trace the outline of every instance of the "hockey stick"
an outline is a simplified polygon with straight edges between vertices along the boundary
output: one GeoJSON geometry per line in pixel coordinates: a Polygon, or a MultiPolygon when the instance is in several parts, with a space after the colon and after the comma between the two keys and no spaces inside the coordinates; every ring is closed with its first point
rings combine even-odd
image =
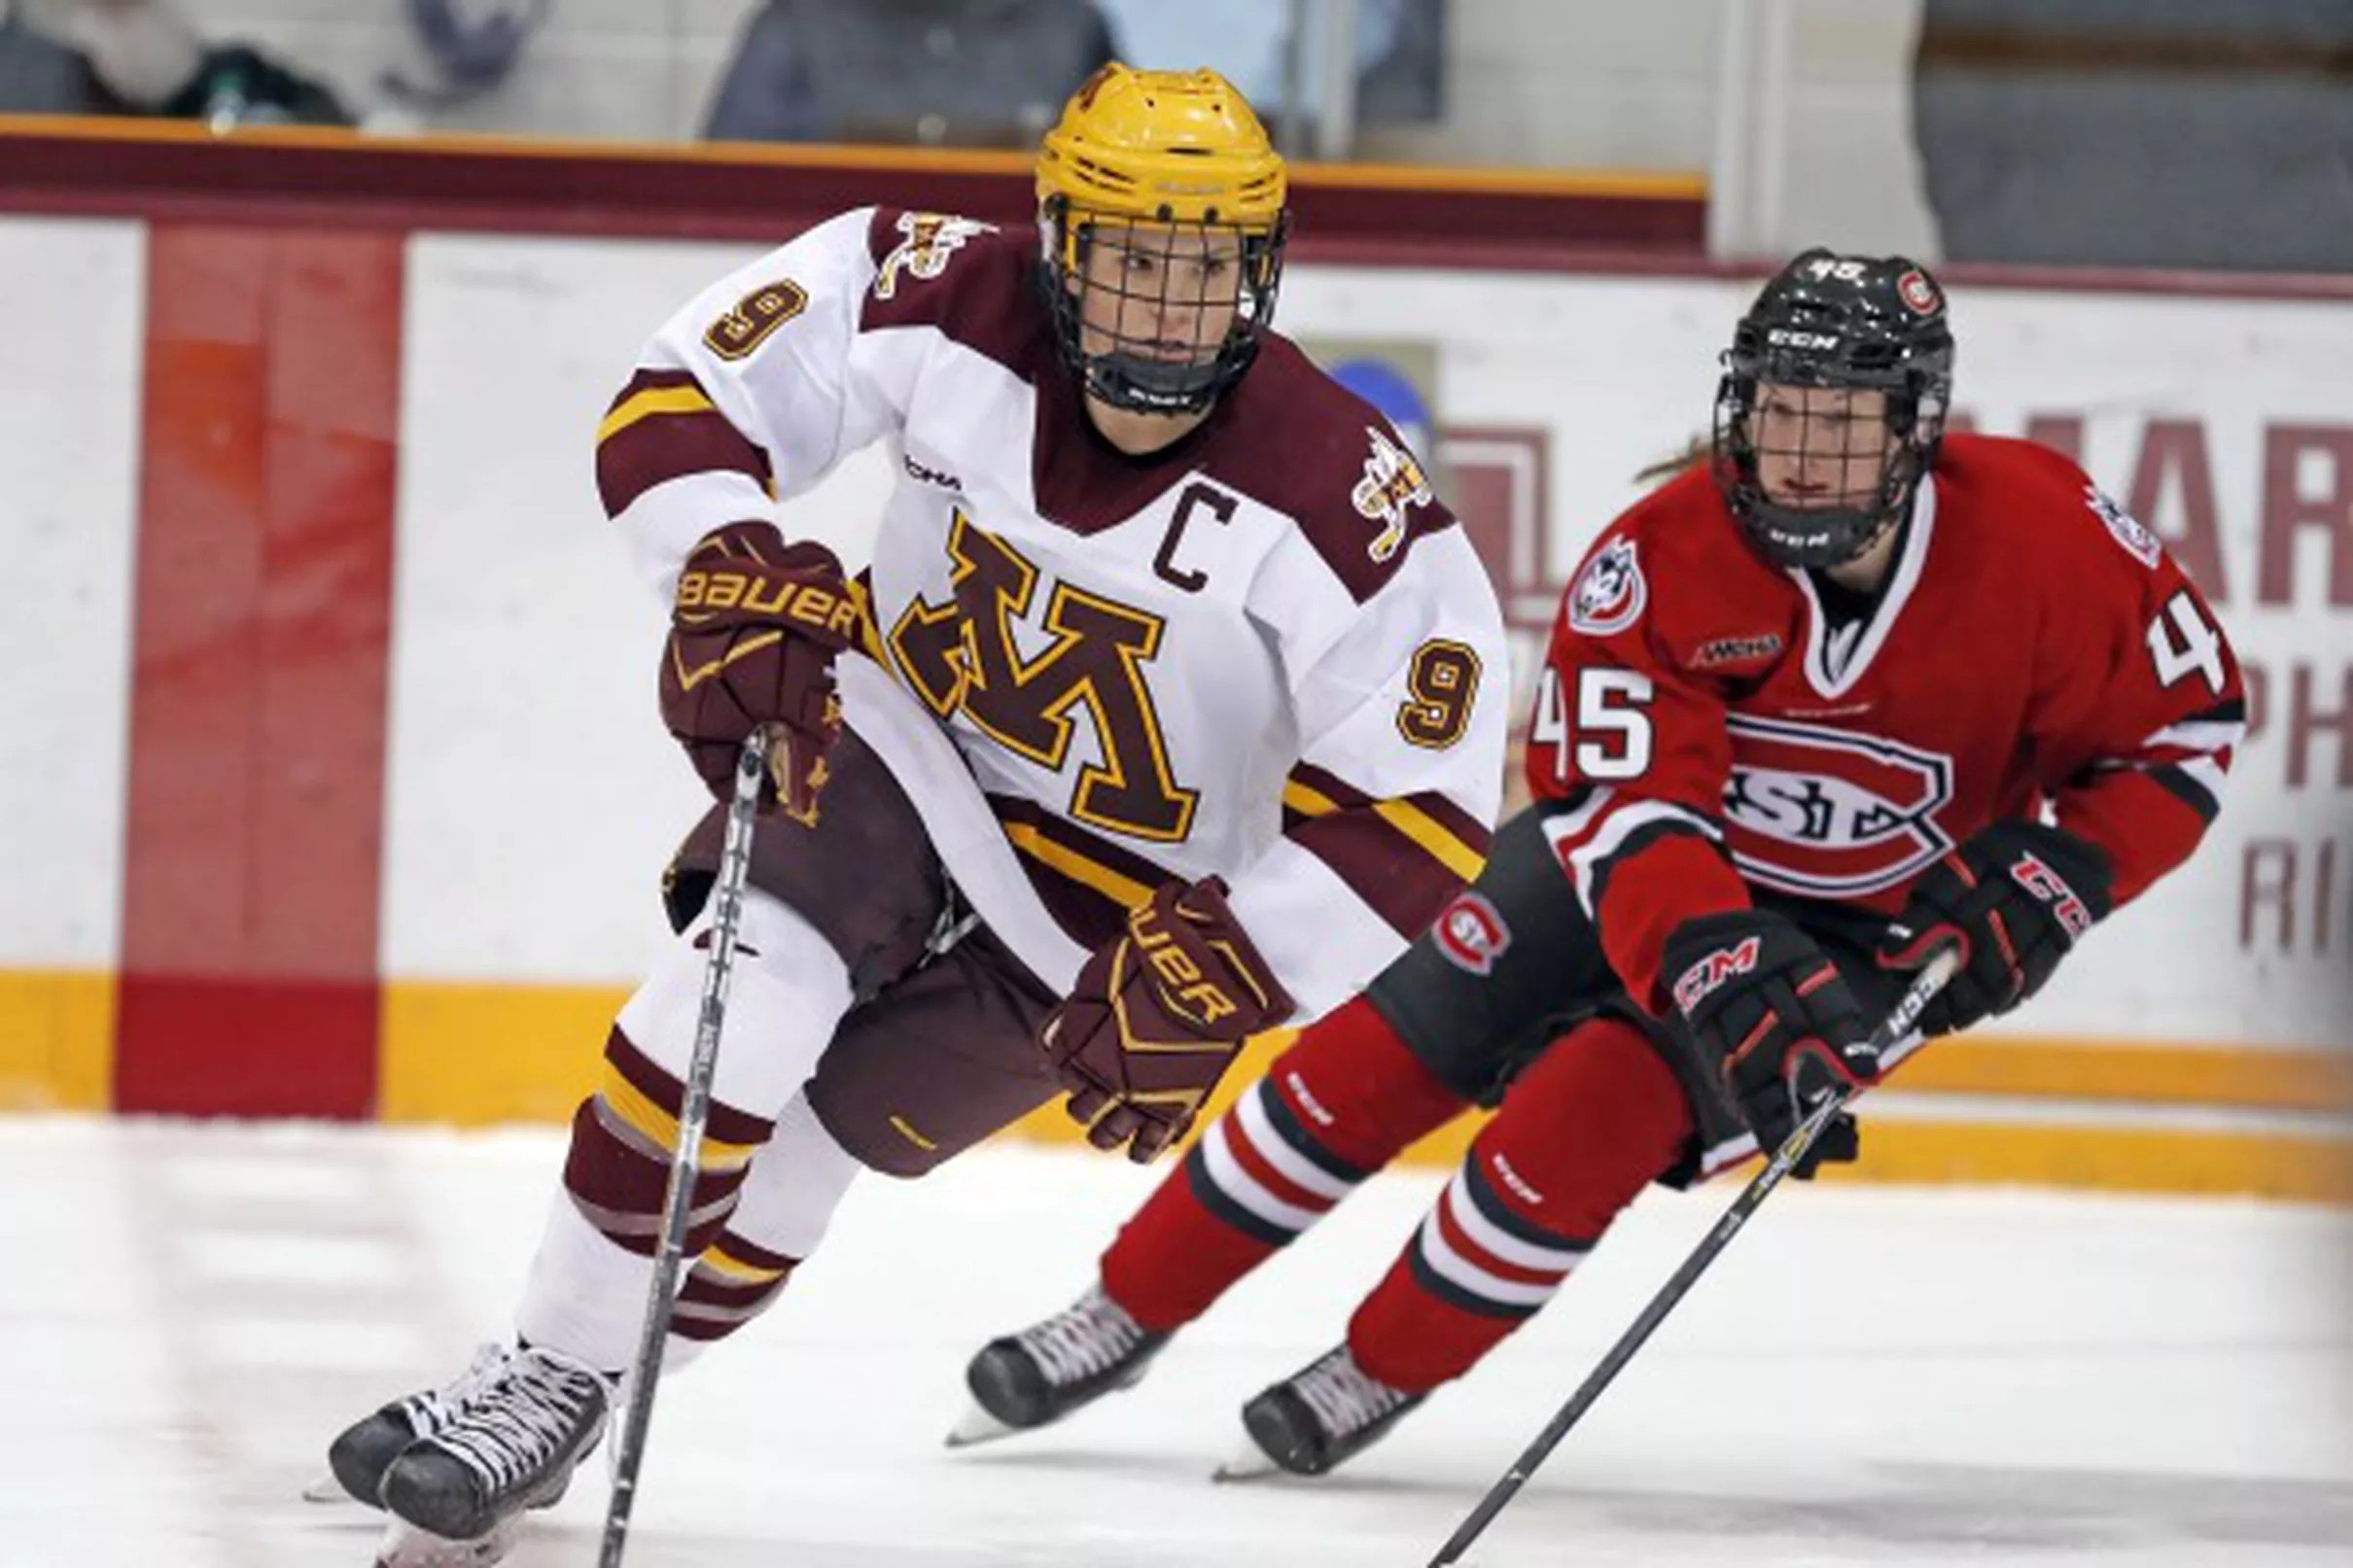
{"type": "Polygon", "coordinates": [[[682,1098],[679,1127],[641,1336],[630,1373],[629,1394],[614,1454],[614,1474],[598,1568],[620,1568],[652,1404],[664,1355],[705,1132],[752,850],[755,813],[768,765],[766,737],[756,729],[744,743],[737,761],[719,871],[712,896],[713,918],[695,1040],[682,1098]]]}
{"type": "MultiPolygon", "coordinates": [[[[1787,1137],[1675,1272],[1655,1295],[1562,1409],[1493,1486],[1431,1560],[1429,1568],[1456,1564],[1596,1401],[1773,1191],[1802,1163],[1807,1153],[1849,1099],[1852,1090],[1840,1089],[1825,1097],[1787,1137]]],[[[1961,962],[1957,944],[1949,944],[1934,953],[1871,1035],[1870,1045],[1885,1056],[1912,1031],[1929,1001],[1943,989],[1961,962]]]]}

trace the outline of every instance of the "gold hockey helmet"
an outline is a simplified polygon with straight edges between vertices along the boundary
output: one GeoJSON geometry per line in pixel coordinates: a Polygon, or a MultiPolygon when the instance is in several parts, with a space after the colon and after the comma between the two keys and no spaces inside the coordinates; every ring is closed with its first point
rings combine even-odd
{"type": "Polygon", "coordinates": [[[1272,318],[1287,224],[1285,164],[1247,101],[1215,71],[1139,71],[1114,61],[1103,67],[1073,95],[1040,148],[1036,182],[1047,295],[1065,355],[1088,391],[1116,406],[1157,412],[1199,411],[1238,381],[1257,351],[1257,333],[1272,318]],[[1089,264],[1101,246],[1117,247],[1117,261],[1089,264]]]}

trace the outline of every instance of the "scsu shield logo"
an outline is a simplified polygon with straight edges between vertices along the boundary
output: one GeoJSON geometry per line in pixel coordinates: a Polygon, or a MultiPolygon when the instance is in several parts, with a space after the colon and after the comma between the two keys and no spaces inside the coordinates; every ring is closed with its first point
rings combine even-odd
{"type": "Polygon", "coordinates": [[[1735,714],[1727,719],[1735,757],[1724,799],[1728,848],[1742,874],[1765,888],[1816,898],[1853,898],[1901,885],[1953,847],[1935,815],[1953,798],[1951,757],[1883,738],[1796,721],[1735,714]]]}
{"type": "Polygon", "coordinates": [[[1511,945],[1511,934],[1495,905],[1476,891],[1463,890],[1443,910],[1432,928],[1433,941],[1442,955],[1461,969],[1484,976],[1492,973],[1497,960],[1511,945]]]}
{"type": "Polygon", "coordinates": [[[1923,271],[1915,268],[1907,271],[1898,279],[1897,291],[1906,306],[1918,314],[1926,316],[1935,314],[1943,306],[1943,297],[1937,286],[1923,271]]]}
{"type": "Polygon", "coordinates": [[[1633,540],[1613,540],[1595,554],[1579,574],[1570,595],[1569,619],[1572,629],[1589,636],[1609,636],[1634,623],[1645,607],[1647,591],[1633,540]]]}

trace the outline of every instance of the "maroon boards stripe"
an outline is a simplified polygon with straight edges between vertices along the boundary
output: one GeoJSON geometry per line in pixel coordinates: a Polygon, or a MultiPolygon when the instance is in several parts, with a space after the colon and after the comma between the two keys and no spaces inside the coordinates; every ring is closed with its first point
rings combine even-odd
{"type": "Polygon", "coordinates": [[[115,1081],[118,1109],[190,1114],[369,1116],[373,1105],[377,1025],[377,947],[404,246],[395,233],[151,225],[121,994],[115,1081]]]}

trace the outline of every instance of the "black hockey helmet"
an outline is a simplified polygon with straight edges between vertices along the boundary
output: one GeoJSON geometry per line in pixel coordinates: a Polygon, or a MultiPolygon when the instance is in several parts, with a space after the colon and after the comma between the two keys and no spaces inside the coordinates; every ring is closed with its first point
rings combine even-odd
{"type": "MultiPolygon", "coordinates": [[[[1936,459],[1949,400],[1954,350],[1943,289],[1925,268],[1903,257],[1852,257],[1816,247],[1800,255],[1765,285],[1736,330],[1717,395],[1713,428],[1714,470],[1728,504],[1768,557],[1789,567],[1822,568],[1856,558],[1906,513],[1920,479],[1936,459]],[[1888,443],[1879,460],[1877,490],[1869,504],[1812,507],[1780,504],[1769,499],[1760,480],[1757,408],[1760,385],[1885,392],[1888,443]]],[[[1807,436],[1796,450],[1776,449],[1771,456],[1843,459],[1846,451],[1808,451],[1807,436]]],[[[1844,440],[1850,427],[1809,419],[1797,422],[1801,432],[1835,430],[1844,440]]]]}

